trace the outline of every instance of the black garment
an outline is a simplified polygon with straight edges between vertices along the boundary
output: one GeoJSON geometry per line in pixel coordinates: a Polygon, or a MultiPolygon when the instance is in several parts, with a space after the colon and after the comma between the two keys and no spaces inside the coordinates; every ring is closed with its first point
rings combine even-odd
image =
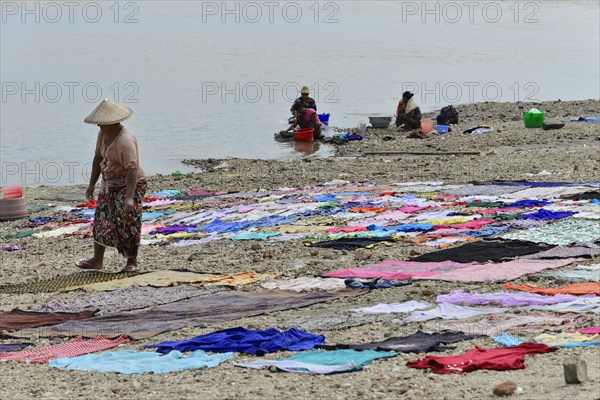
{"type": "Polygon", "coordinates": [[[294,102],[290,110],[292,114],[296,115],[295,114],[295,109],[298,104],[305,108],[309,108],[313,109],[317,112],[317,108],[316,103],[314,99],[310,97],[308,97],[306,101],[305,101],[303,97],[298,97],[294,102]]]}
{"type": "Polygon", "coordinates": [[[513,258],[519,256],[527,255],[547,250],[556,246],[516,240],[496,241],[488,241],[484,240],[467,243],[461,246],[441,250],[421,255],[410,259],[410,261],[427,262],[453,261],[463,263],[492,261],[496,262],[506,258],[513,258]]]}
{"type": "Polygon", "coordinates": [[[420,128],[421,124],[421,116],[420,112],[416,113],[415,112],[415,117],[411,117],[405,114],[401,114],[397,116],[396,121],[395,123],[397,128],[403,124],[403,123],[410,127],[414,129],[416,129],[420,128]]]}
{"type": "Polygon", "coordinates": [[[310,247],[332,248],[339,250],[347,250],[352,251],[356,249],[362,248],[382,242],[387,241],[394,241],[391,237],[389,238],[345,238],[333,240],[317,242],[310,245],[310,247]]]}
{"type": "Polygon", "coordinates": [[[600,199],[600,191],[590,191],[584,193],[561,196],[561,198],[571,200],[575,199],[578,200],[587,200],[600,199]]]}
{"type": "Polygon", "coordinates": [[[362,344],[347,344],[325,345],[318,345],[316,347],[328,350],[343,349],[352,349],[360,351],[364,350],[387,351],[392,351],[406,353],[440,352],[450,349],[454,349],[455,347],[440,346],[440,344],[454,343],[465,340],[470,340],[476,337],[464,334],[463,332],[445,332],[425,333],[420,330],[411,335],[402,337],[395,337],[379,342],[373,342],[362,344]]]}

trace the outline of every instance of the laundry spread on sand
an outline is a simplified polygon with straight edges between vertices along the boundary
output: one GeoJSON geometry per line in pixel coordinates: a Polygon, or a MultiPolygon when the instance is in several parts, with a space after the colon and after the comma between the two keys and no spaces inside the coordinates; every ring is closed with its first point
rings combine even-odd
{"type": "Polygon", "coordinates": [[[383,313],[409,313],[416,310],[426,309],[432,307],[432,304],[426,302],[412,301],[402,302],[404,303],[382,304],[378,304],[374,306],[361,308],[352,309],[349,311],[372,314],[383,313]]]}
{"type": "Polygon", "coordinates": [[[407,336],[390,338],[383,341],[358,344],[349,344],[321,345],[316,347],[327,350],[344,349],[351,349],[360,351],[365,350],[388,351],[408,353],[440,352],[455,348],[456,347],[441,346],[441,344],[450,344],[475,338],[475,336],[465,334],[461,332],[452,333],[450,332],[442,332],[426,333],[419,330],[415,333],[407,336]]]}
{"type": "Polygon", "coordinates": [[[31,343],[16,343],[12,344],[0,344],[0,353],[4,353],[18,351],[30,346],[34,344],[31,343]]]}
{"type": "Polygon", "coordinates": [[[228,353],[209,355],[199,349],[190,354],[183,354],[178,351],[172,351],[164,355],[152,352],[143,352],[132,350],[123,350],[121,351],[112,351],[69,358],[58,358],[50,361],[49,366],[55,368],[64,368],[70,370],[84,371],[113,372],[125,374],[154,373],[159,374],[193,369],[214,368],[233,357],[233,353],[228,353]]]}
{"type": "Polygon", "coordinates": [[[583,265],[577,266],[573,269],[553,273],[547,275],[555,278],[560,279],[568,280],[578,282],[584,282],[588,281],[593,282],[600,282],[600,263],[597,264],[587,265],[583,265]]]}
{"type": "Polygon", "coordinates": [[[336,331],[358,326],[376,323],[391,323],[392,320],[398,318],[399,314],[393,313],[389,314],[385,313],[370,314],[350,312],[339,312],[317,315],[303,316],[281,323],[278,328],[285,329],[290,329],[295,327],[307,331],[336,331]]]}
{"type": "Polygon", "coordinates": [[[82,289],[89,291],[110,291],[129,287],[138,286],[167,287],[185,283],[190,284],[236,286],[240,286],[266,280],[268,278],[274,278],[278,276],[277,274],[257,274],[253,272],[244,272],[233,274],[214,275],[208,274],[202,274],[189,271],[161,270],[147,273],[122,279],[70,287],[63,289],[65,291],[69,290],[82,289]]]}
{"type": "Polygon", "coordinates": [[[532,259],[519,259],[492,264],[493,263],[475,265],[471,265],[454,271],[442,272],[427,276],[417,276],[412,279],[417,279],[438,280],[460,282],[479,282],[502,281],[513,280],[525,275],[539,272],[548,269],[556,269],[573,263],[582,261],[584,259],[571,258],[573,259],[544,259],[540,260],[532,259]]]}
{"type": "Polygon", "coordinates": [[[576,296],[570,295],[558,294],[551,296],[529,293],[502,292],[484,293],[469,293],[462,290],[456,290],[446,294],[437,296],[436,303],[449,303],[459,305],[478,305],[494,303],[507,306],[544,305],[569,302],[577,299],[576,296]]]}
{"type": "Polygon", "coordinates": [[[33,328],[59,324],[68,321],[84,319],[94,317],[96,310],[75,313],[65,312],[47,312],[27,311],[15,309],[15,310],[0,313],[0,331],[10,331],[28,328],[33,328]]]}
{"type": "Polygon", "coordinates": [[[101,292],[69,299],[52,301],[41,306],[37,311],[48,312],[67,312],[72,313],[98,310],[104,313],[112,313],[137,309],[141,309],[153,306],[171,303],[187,299],[208,295],[228,290],[225,286],[216,286],[202,287],[183,285],[171,287],[131,287],[120,289],[110,292],[101,292]]]}
{"type": "Polygon", "coordinates": [[[586,328],[578,329],[576,332],[584,334],[592,334],[590,335],[600,334],[600,327],[590,327],[586,328]]]}
{"type": "Polygon", "coordinates": [[[327,277],[383,278],[388,279],[420,279],[454,281],[470,282],[501,281],[512,280],[527,274],[536,273],[548,269],[559,268],[572,263],[582,261],[583,259],[572,258],[574,259],[544,259],[540,260],[519,259],[491,264],[493,263],[480,264],[473,262],[466,264],[450,261],[425,262],[389,260],[356,268],[331,271],[323,275],[327,277]]]}
{"type": "Polygon", "coordinates": [[[109,349],[128,343],[130,340],[124,337],[119,337],[113,340],[100,336],[93,339],[85,340],[81,337],[78,337],[69,342],[57,345],[47,346],[31,350],[25,350],[18,352],[0,353],[0,361],[17,361],[35,364],[42,364],[47,363],[51,360],[59,358],[69,357],[73,357],[109,349]]]}
{"type": "Polygon", "coordinates": [[[453,373],[460,374],[481,369],[503,371],[521,369],[525,369],[525,357],[554,351],[554,349],[544,344],[528,343],[523,343],[516,346],[488,349],[477,346],[464,354],[452,356],[428,356],[421,360],[408,361],[406,365],[411,368],[427,369],[431,369],[434,373],[445,374],[453,373]]]}
{"type": "Polygon", "coordinates": [[[597,334],[593,335],[582,334],[577,332],[575,333],[541,334],[535,337],[534,340],[539,343],[543,343],[552,347],[561,347],[565,348],[578,347],[588,347],[600,345],[600,335],[597,334]]]}
{"type": "Polygon", "coordinates": [[[392,321],[395,323],[402,324],[413,322],[425,321],[438,318],[447,319],[465,319],[480,315],[504,313],[509,310],[505,308],[496,308],[476,307],[462,306],[446,303],[441,303],[436,307],[429,310],[418,310],[411,313],[408,317],[392,321]]]}
{"type": "Polygon", "coordinates": [[[584,295],[569,302],[549,305],[538,305],[523,307],[524,310],[534,310],[558,312],[592,313],[600,314],[600,297],[591,295],[584,295]]]}
{"type": "Polygon", "coordinates": [[[524,342],[523,341],[523,340],[519,338],[513,336],[507,333],[504,333],[498,336],[490,336],[491,339],[504,346],[516,346],[524,342]]]}
{"type": "Polygon", "coordinates": [[[149,348],[155,348],[158,353],[167,353],[173,350],[184,351],[190,351],[201,350],[218,353],[229,352],[236,352],[260,355],[281,351],[295,351],[308,350],[325,343],[325,337],[321,335],[316,335],[293,328],[283,332],[273,328],[264,330],[249,330],[242,327],[238,327],[219,331],[185,340],[175,341],[166,341],[156,344],[145,346],[149,348]]]}
{"type": "Polygon", "coordinates": [[[528,255],[523,256],[520,258],[529,259],[539,259],[562,258],[581,258],[579,257],[591,258],[600,255],[600,245],[590,244],[586,246],[557,246],[548,250],[528,255]]]}
{"type": "Polygon", "coordinates": [[[547,295],[562,294],[582,295],[591,294],[600,295],[600,282],[590,282],[578,283],[560,287],[550,288],[546,288],[527,285],[517,285],[509,282],[504,284],[504,288],[510,290],[516,290],[547,295]]]}
{"type": "Polygon", "coordinates": [[[288,292],[273,291],[263,292],[244,292],[224,293],[194,298],[171,304],[162,305],[139,311],[134,311],[109,314],[80,321],[72,321],[44,328],[26,329],[8,333],[13,337],[28,337],[35,333],[42,337],[48,337],[59,336],[63,337],[78,336],[90,337],[103,336],[113,338],[124,334],[136,340],[151,337],[161,333],[206,324],[229,321],[241,318],[263,314],[269,312],[285,310],[303,307],[318,303],[334,300],[344,296],[351,296],[362,294],[358,291],[353,290],[333,293],[325,292],[313,292],[306,294],[299,294],[288,292]]]}
{"type": "MultiPolygon", "coordinates": [[[[242,249],[251,246],[241,241],[261,241],[260,248],[288,241],[300,249],[301,265],[291,265],[284,273],[251,272],[241,264],[232,271],[208,274],[184,270],[114,273],[87,271],[14,285],[0,286],[0,294],[58,292],[35,311],[0,312],[0,327],[4,336],[18,338],[78,337],[71,342],[24,351],[26,343],[0,344],[0,359],[39,363],[51,362],[51,367],[83,371],[134,373],[161,373],[215,367],[232,357],[233,352],[260,355],[280,351],[297,351],[292,357],[268,360],[256,359],[233,365],[254,368],[273,367],[285,371],[320,374],[355,371],[374,360],[411,352],[440,352],[455,348],[450,345],[484,334],[506,347],[491,349],[476,347],[463,354],[409,361],[407,367],[431,369],[436,373],[463,373],[478,369],[509,370],[525,368],[525,356],[550,352],[559,347],[586,347],[600,345],[600,330],[592,326],[600,313],[600,268],[596,259],[600,254],[600,183],[504,181],[457,184],[438,182],[409,182],[381,185],[336,180],[319,186],[248,191],[190,189],[182,191],[164,187],[144,199],[141,246],[156,245],[179,252],[216,241],[227,241],[226,247],[242,249]],[[207,333],[194,330],[189,340],[162,334],[160,343],[150,345],[156,352],[132,350],[102,352],[127,342],[182,329],[196,328],[269,313],[296,309],[320,303],[320,314],[296,312],[277,314],[276,329],[227,328],[207,333]],[[326,344],[321,331],[342,330],[368,324],[410,329],[407,336],[388,336],[377,341],[359,337],[348,341],[348,331],[335,334],[340,344],[326,344]],[[540,287],[507,282],[529,274],[573,281],[572,285],[540,283],[540,287]],[[370,295],[332,310],[324,303],[381,288],[395,297],[370,295]],[[414,288],[432,285],[424,280],[438,280],[437,304],[426,303],[414,288]],[[307,261],[302,252],[332,260],[316,268],[300,268],[307,261]],[[460,290],[446,282],[490,282],[474,291],[460,290]],[[357,251],[354,262],[343,264],[337,255],[357,251]],[[387,249],[399,259],[384,260],[380,255],[387,249]],[[378,260],[362,266],[365,259],[378,260]],[[323,277],[311,276],[329,270],[323,277]],[[523,337],[539,343],[523,342],[523,337]]],[[[25,255],[35,241],[57,242],[91,237],[96,204],[92,201],[71,206],[60,206],[25,221],[5,237],[28,238],[25,244],[7,240],[6,248],[21,248],[20,252],[3,253],[7,258],[25,255]]],[[[278,264],[276,251],[265,257],[278,264]]]]}
{"type": "Polygon", "coordinates": [[[104,282],[121,279],[144,273],[138,271],[110,273],[98,271],[86,271],[84,272],[77,272],[69,275],[29,282],[21,284],[0,286],[0,293],[11,294],[36,293],[56,292],[70,287],[77,286],[99,282],[104,282]]]}
{"type": "Polygon", "coordinates": [[[432,275],[439,271],[459,270],[473,264],[462,264],[451,261],[429,262],[399,261],[401,260],[389,260],[374,264],[370,264],[356,268],[331,271],[323,275],[326,277],[351,278],[371,278],[394,279],[402,280],[420,276],[432,275]]]}
{"type": "Polygon", "coordinates": [[[592,242],[600,240],[600,221],[596,220],[575,218],[568,218],[550,224],[546,224],[534,227],[530,229],[506,233],[500,236],[505,239],[522,240],[537,243],[542,243],[554,245],[568,245],[580,242],[592,242]]]}
{"type": "Polygon", "coordinates": [[[302,277],[298,278],[281,280],[267,280],[261,283],[261,287],[270,290],[278,289],[279,290],[287,290],[296,292],[313,291],[333,291],[346,288],[345,280],[341,279],[329,278],[327,279],[315,277],[316,278],[308,277],[302,277]]]}
{"type": "Polygon", "coordinates": [[[508,313],[488,315],[483,318],[479,317],[472,318],[455,321],[451,320],[443,321],[434,321],[426,323],[423,328],[427,331],[444,331],[463,332],[467,334],[478,334],[490,336],[498,336],[504,333],[517,334],[515,335],[528,334],[535,334],[546,331],[566,331],[585,324],[591,318],[583,314],[572,313],[532,312],[531,313],[511,314],[508,313]]]}
{"type": "Polygon", "coordinates": [[[235,366],[258,369],[272,367],[288,372],[319,374],[329,374],[362,370],[364,366],[377,359],[387,358],[396,356],[398,353],[381,352],[370,350],[361,351],[349,350],[338,350],[329,352],[320,350],[313,350],[311,351],[294,354],[292,357],[273,360],[267,360],[261,359],[244,363],[234,363],[235,366]]]}
{"type": "MultiPolygon", "coordinates": [[[[599,185],[594,183],[487,182],[480,185],[406,185],[402,184],[379,186],[368,183],[351,185],[344,180],[332,184],[303,188],[290,188],[241,192],[213,191],[195,195],[171,189],[160,190],[160,196],[150,196],[144,200],[142,244],[163,244],[181,247],[197,245],[217,240],[250,240],[275,241],[304,239],[312,246],[352,251],[358,248],[369,248],[386,243],[391,245],[411,239],[430,247],[447,247],[458,241],[471,241],[475,238],[501,235],[525,235],[524,241],[554,244],[569,244],[582,232],[581,240],[592,241],[598,239],[598,220],[591,220],[599,212],[591,206],[595,198],[583,195],[597,190],[599,185]],[[539,238],[529,232],[537,227],[540,231],[539,238]],[[569,233],[559,239],[561,230],[569,233]],[[568,201],[560,196],[575,196],[568,201]]],[[[72,235],[90,234],[94,211],[92,203],[65,211],[57,209],[55,215],[36,223],[34,237],[40,241],[48,237],[67,239],[72,235]]],[[[443,261],[476,262],[499,261],[497,253],[482,251],[469,257],[430,259],[416,259],[416,261],[443,261]]],[[[504,258],[536,251],[504,249],[504,258]]],[[[496,241],[490,247],[500,247],[500,242],[496,241]]]]}
{"type": "Polygon", "coordinates": [[[427,253],[423,255],[411,258],[411,261],[426,262],[435,262],[452,261],[460,263],[482,262],[486,262],[490,261],[495,262],[520,256],[537,253],[549,249],[554,246],[543,244],[536,244],[518,240],[497,241],[480,241],[464,244],[458,247],[427,253]]]}

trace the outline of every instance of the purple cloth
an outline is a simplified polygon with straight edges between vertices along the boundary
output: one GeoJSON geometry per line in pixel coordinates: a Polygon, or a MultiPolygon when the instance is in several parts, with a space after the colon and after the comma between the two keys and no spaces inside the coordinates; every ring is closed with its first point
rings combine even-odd
{"type": "Polygon", "coordinates": [[[507,306],[540,305],[546,305],[573,301],[579,297],[571,295],[559,294],[551,296],[528,293],[499,292],[491,293],[468,293],[461,290],[457,290],[445,295],[438,295],[436,299],[437,303],[448,303],[458,305],[462,304],[475,305],[495,303],[507,306]]]}
{"type": "Polygon", "coordinates": [[[29,219],[28,223],[22,226],[27,227],[37,227],[35,226],[43,225],[52,221],[57,221],[57,218],[51,217],[35,217],[37,218],[33,218],[29,219]]]}
{"type": "Polygon", "coordinates": [[[542,208],[538,210],[538,211],[534,213],[521,215],[516,218],[520,219],[524,219],[545,220],[555,220],[564,218],[569,217],[577,213],[575,212],[555,212],[547,210],[542,208]]]}
{"type": "Polygon", "coordinates": [[[18,343],[16,344],[0,344],[0,353],[10,352],[15,351],[21,350],[27,347],[32,345],[32,343],[18,343]]]}
{"type": "Polygon", "coordinates": [[[165,227],[154,230],[150,232],[151,235],[158,234],[168,235],[183,231],[190,232],[190,230],[194,230],[197,228],[194,226],[168,226],[170,227],[165,227]]]}
{"type": "Polygon", "coordinates": [[[533,187],[549,187],[568,186],[581,185],[581,183],[575,182],[541,182],[519,181],[494,181],[493,184],[496,185],[519,185],[533,187]]]}

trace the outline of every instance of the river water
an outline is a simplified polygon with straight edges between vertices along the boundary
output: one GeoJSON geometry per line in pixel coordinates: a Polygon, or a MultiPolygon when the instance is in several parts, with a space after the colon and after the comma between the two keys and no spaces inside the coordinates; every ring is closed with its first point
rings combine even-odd
{"type": "MultiPolygon", "coordinates": [[[[320,112],[330,113],[332,126],[353,127],[371,115],[392,115],[403,90],[412,90],[425,112],[445,105],[485,101],[503,101],[599,98],[600,8],[597,1],[485,1],[465,2],[359,1],[207,2],[193,1],[3,2],[0,43],[2,94],[0,122],[2,185],[18,183],[29,185],[79,183],[87,181],[98,128],[83,123],[83,119],[103,97],[118,101],[134,109],[134,116],[125,123],[137,135],[144,169],[151,174],[186,170],[179,161],[188,158],[233,157],[286,159],[305,155],[292,144],[274,142],[272,134],[286,127],[290,105],[303,84],[310,87],[320,112]]],[[[326,155],[332,150],[322,145],[316,155],[326,155]]]]}

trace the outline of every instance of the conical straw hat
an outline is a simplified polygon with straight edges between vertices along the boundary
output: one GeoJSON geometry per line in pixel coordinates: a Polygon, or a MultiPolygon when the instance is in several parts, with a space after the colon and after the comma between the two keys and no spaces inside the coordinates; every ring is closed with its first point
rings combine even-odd
{"type": "Polygon", "coordinates": [[[118,123],[130,117],[134,113],[131,109],[106,99],[101,102],[89,116],[84,119],[84,122],[91,124],[102,125],[110,125],[118,123]]]}

